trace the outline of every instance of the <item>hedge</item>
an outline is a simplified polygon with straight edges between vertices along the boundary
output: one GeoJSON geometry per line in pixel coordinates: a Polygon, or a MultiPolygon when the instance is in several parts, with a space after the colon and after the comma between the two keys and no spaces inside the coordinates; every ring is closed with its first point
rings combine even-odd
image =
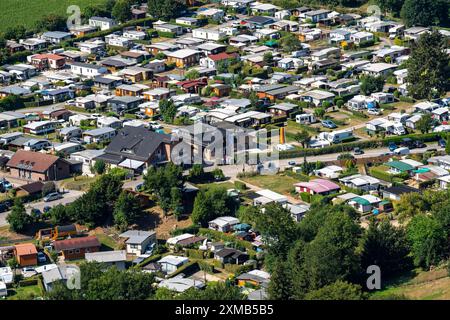
{"type": "Polygon", "coordinates": [[[178,268],[175,272],[168,275],[168,278],[172,278],[182,273],[183,273],[186,275],[193,273],[199,270],[199,266],[197,262],[195,261],[191,261],[181,266],[183,267],[178,268]]]}
{"type": "Polygon", "coordinates": [[[236,237],[222,233],[222,232],[204,228],[200,228],[199,230],[199,234],[211,238],[220,240],[226,242],[230,242],[234,243],[239,247],[245,248],[251,259],[255,257],[256,257],[256,252],[257,251],[253,250],[253,246],[250,242],[243,240],[237,239],[236,237]]]}
{"type": "Polygon", "coordinates": [[[174,33],[170,32],[157,31],[159,37],[166,38],[174,38],[177,36],[174,33]]]}
{"type": "Polygon", "coordinates": [[[204,271],[210,274],[214,274],[215,269],[214,266],[209,263],[205,261],[199,261],[198,264],[199,268],[204,271]]]}
{"type": "Polygon", "coordinates": [[[161,259],[162,255],[163,254],[156,254],[158,255],[154,255],[147,258],[135,266],[137,268],[141,268],[150,263],[161,259]]]}
{"type": "Polygon", "coordinates": [[[22,287],[37,285],[38,285],[38,278],[30,278],[32,279],[27,279],[19,281],[19,286],[22,287]]]}
{"type": "Polygon", "coordinates": [[[197,225],[193,224],[189,226],[184,228],[179,228],[172,231],[171,230],[171,235],[173,236],[177,236],[186,233],[196,234],[199,230],[200,227],[197,225]]]}
{"type": "Polygon", "coordinates": [[[195,249],[184,249],[186,256],[190,258],[197,259],[204,259],[205,257],[205,252],[201,250],[195,249]]]}
{"type": "Polygon", "coordinates": [[[371,176],[384,181],[393,182],[396,175],[389,174],[389,173],[383,170],[376,167],[374,167],[369,170],[371,176]]]}
{"type": "Polygon", "coordinates": [[[235,187],[239,190],[245,190],[247,189],[247,185],[243,182],[239,181],[235,181],[234,184],[235,187]]]}
{"type": "Polygon", "coordinates": [[[442,138],[442,133],[428,133],[426,134],[413,134],[398,136],[387,137],[383,139],[379,139],[336,144],[322,148],[317,148],[297,149],[293,150],[283,151],[279,153],[280,159],[284,159],[297,158],[307,156],[315,156],[334,153],[338,153],[352,151],[355,147],[364,148],[378,148],[384,146],[388,146],[390,142],[398,143],[406,138],[410,138],[416,140],[420,140],[424,142],[430,142],[437,141],[442,138]]]}
{"type": "Polygon", "coordinates": [[[244,265],[230,264],[226,264],[225,263],[224,268],[227,272],[233,273],[236,277],[237,276],[243,273],[253,270],[253,266],[251,265],[244,265]]]}

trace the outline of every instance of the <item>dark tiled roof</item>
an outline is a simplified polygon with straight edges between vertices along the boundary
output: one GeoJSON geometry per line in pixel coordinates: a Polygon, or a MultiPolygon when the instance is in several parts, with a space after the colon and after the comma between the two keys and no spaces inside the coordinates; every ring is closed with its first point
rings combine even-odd
{"type": "Polygon", "coordinates": [[[141,127],[131,127],[127,126],[119,131],[118,135],[114,138],[105,150],[105,156],[109,158],[109,155],[118,156],[125,158],[129,158],[142,161],[147,161],[162,143],[171,143],[170,136],[163,134],[153,132],[141,127]]]}

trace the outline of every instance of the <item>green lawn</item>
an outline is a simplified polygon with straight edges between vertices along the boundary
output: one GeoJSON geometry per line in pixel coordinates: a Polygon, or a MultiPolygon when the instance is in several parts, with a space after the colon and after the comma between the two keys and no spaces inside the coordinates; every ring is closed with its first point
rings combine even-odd
{"type": "Polygon", "coordinates": [[[113,250],[117,249],[117,243],[114,239],[109,236],[105,234],[98,234],[96,235],[102,245],[102,250],[104,251],[113,250]]]}
{"type": "Polygon", "coordinates": [[[285,175],[258,175],[258,176],[242,178],[241,180],[252,185],[262,188],[267,189],[283,194],[288,194],[294,189],[293,184],[300,182],[299,180],[289,176],[285,175]]]}
{"type": "Polygon", "coordinates": [[[426,300],[446,300],[450,299],[450,279],[447,275],[447,271],[444,267],[430,271],[415,270],[412,274],[408,274],[400,277],[392,283],[388,283],[384,289],[371,293],[371,299],[390,299],[394,296],[401,296],[409,299],[426,300]]]}
{"type": "Polygon", "coordinates": [[[71,5],[79,5],[82,11],[87,5],[104,4],[107,0],[0,0],[0,21],[2,22],[0,25],[0,31],[4,31],[9,27],[23,25],[27,28],[33,27],[38,20],[43,17],[50,14],[55,14],[68,17],[66,12],[68,7],[71,5]]]}
{"type": "Polygon", "coordinates": [[[41,288],[37,285],[34,285],[30,286],[20,287],[8,290],[8,295],[7,299],[10,300],[32,300],[38,297],[42,297],[43,295],[41,288]]]}
{"type": "Polygon", "coordinates": [[[88,190],[89,187],[91,183],[95,182],[98,178],[100,176],[91,177],[83,176],[80,176],[76,177],[71,177],[66,179],[61,182],[61,187],[65,188],[66,189],[84,191],[88,190]]]}

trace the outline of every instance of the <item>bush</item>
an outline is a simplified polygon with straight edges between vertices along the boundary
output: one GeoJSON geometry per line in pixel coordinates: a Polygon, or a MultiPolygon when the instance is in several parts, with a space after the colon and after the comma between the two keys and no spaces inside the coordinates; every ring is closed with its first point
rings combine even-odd
{"type": "Polygon", "coordinates": [[[198,265],[201,270],[206,272],[210,274],[214,274],[215,269],[214,266],[209,263],[208,263],[205,261],[200,261],[199,260],[198,265]]]}
{"type": "Polygon", "coordinates": [[[235,185],[236,189],[241,190],[246,190],[247,188],[246,184],[243,182],[239,181],[235,181],[234,183],[234,187],[235,185]]]}
{"type": "Polygon", "coordinates": [[[199,266],[197,262],[195,261],[191,261],[179,268],[173,273],[168,276],[168,278],[172,278],[182,273],[186,275],[187,276],[199,270],[199,266]]]}
{"type": "Polygon", "coordinates": [[[190,258],[197,259],[204,259],[205,257],[205,252],[201,250],[195,249],[184,249],[185,251],[186,256],[190,258]]]}
{"type": "Polygon", "coordinates": [[[37,285],[38,283],[38,278],[29,278],[31,279],[26,279],[19,281],[19,287],[23,287],[37,285]]]}
{"type": "Polygon", "coordinates": [[[310,203],[311,201],[311,194],[307,192],[301,192],[300,195],[301,200],[305,202],[310,203]]]}
{"type": "Polygon", "coordinates": [[[382,169],[375,167],[374,167],[370,169],[370,175],[378,179],[389,182],[394,182],[395,175],[392,175],[382,169]]]}
{"type": "Polygon", "coordinates": [[[197,225],[193,224],[189,226],[184,228],[179,228],[172,231],[171,230],[171,235],[173,236],[177,236],[186,233],[195,234],[199,231],[200,227],[197,225]]]}

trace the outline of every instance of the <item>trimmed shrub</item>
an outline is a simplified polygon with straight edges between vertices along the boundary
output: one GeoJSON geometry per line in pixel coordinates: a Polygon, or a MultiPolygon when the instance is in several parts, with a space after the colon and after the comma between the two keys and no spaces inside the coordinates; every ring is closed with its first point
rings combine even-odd
{"type": "Polygon", "coordinates": [[[236,189],[241,190],[245,190],[247,189],[247,185],[243,182],[240,181],[236,181],[235,180],[234,185],[236,188],[236,189]]]}
{"type": "Polygon", "coordinates": [[[199,270],[199,266],[197,262],[195,261],[190,261],[178,269],[173,273],[168,276],[168,278],[172,278],[182,273],[186,275],[186,276],[193,273],[197,272],[199,270]]]}
{"type": "Polygon", "coordinates": [[[185,251],[186,256],[190,258],[197,259],[204,259],[205,257],[205,252],[201,250],[195,249],[184,249],[185,251]]]}

